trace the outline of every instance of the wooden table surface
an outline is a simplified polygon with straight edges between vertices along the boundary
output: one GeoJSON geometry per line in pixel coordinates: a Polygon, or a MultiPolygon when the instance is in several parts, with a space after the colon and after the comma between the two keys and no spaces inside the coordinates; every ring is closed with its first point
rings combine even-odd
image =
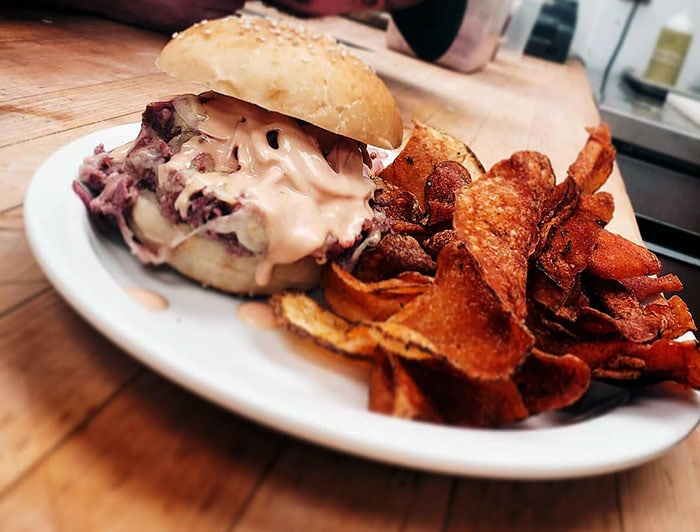
{"type": "MultiPolygon", "coordinates": [[[[0,530],[451,530],[607,530],[611,531],[700,530],[700,440],[697,433],[659,459],[631,470],[587,479],[528,482],[474,479],[424,473],[372,462],[321,448],[263,427],[217,407],[164,379],[109,343],[75,313],[51,287],[33,259],[23,231],[22,206],[25,190],[37,165],[55,149],[80,136],[109,126],[137,121],[144,106],[154,98],[191,89],[156,71],[152,64],[166,37],[104,20],[45,11],[0,11],[0,249],[0,530]]],[[[557,65],[532,59],[495,61],[480,73],[465,76],[385,50],[382,33],[346,20],[333,18],[313,22],[325,30],[371,49],[356,53],[374,66],[396,96],[407,124],[415,117],[463,138],[488,165],[518,149],[537,149],[549,154],[560,177],[586,138],[584,126],[595,124],[599,118],[581,65],[557,65]]],[[[622,182],[616,171],[609,186],[617,198],[615,229],[634,238],[638,237],[622,182]]]]}

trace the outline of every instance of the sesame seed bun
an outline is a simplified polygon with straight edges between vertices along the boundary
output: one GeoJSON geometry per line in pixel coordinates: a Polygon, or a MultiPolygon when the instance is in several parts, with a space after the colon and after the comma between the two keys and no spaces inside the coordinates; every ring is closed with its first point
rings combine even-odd
{"type": "Polygon", "coordinates": [[[384,84],[371,69],[346,49],[328,37],[285,22],[246,16],[231,16],[226,18],[200,22],[175,36],[164,48],[156,62],[157,67],[179,80],[203,83],[216,92],[252,103],[271,111],[282,113],[311,123],[329,131],[382,148],[394,148],[400,145],[403,132],[401,117],[395,101],[384,84]]]}

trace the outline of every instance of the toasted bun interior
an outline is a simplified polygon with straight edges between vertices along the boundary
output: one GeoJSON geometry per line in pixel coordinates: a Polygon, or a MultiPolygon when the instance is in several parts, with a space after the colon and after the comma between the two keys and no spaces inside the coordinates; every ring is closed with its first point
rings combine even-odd
{"type": "MultiPolygon", "coordinates": [[[[227,292],[240,295],[267,295],[286,289],[308,290],[318,285],[321,267],[310,257],[306,257],[294,263],[274,266],[269,284],[262,287],[255,282],[256,267],[261,260],[261,256],[236,256],[231,254],[222,243],[205,236],[196,235],[181,243],[174,249],[168,259],[170,266],[184,275],[205,285],[227,292]]],[[[173,229],[172,224],[161,214],[159,205],[153,193],[144,191],[138,197],[132,210],[129,222],[134,234],[145,244],[155,250],[166,246],[173,229]]],[[[183,224],[183,232],[189,232],[189,227],[183,224]]]]}
{"type": "Polygon", "coordinates": [[[201,22],[176,35],[165,47],[156,62],[157,67],[180,80],[203,83],[213,90],[311,123],[332,132],[383,148],[394,148],[400,145],[403,133],[401,117],[396,103],[385,85],[370,68],[343,47],[328,37],[285,22],[246,16],[231,16],[225,18],[201,22]]]}

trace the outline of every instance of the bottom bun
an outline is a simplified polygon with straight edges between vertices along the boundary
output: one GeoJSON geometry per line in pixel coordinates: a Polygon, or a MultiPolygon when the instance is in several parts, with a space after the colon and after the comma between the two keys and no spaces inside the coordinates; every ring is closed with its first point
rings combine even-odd
{"type": "MultiPolygon", "coordinates": [[[[273,270],[268,284],[264,286],[258,285],[255,280],[255,272],[262,259],[261,255],[237,256],[229,252],[225,244],[203,235],[195,235],[185,240],[169,253],[166,262],[173,268],[182,274],[206,286],[239,295],[267,295],[288,289],[299,290],[308,290],[318,285],[321,268],[312,257],[306,257],[292,264],[276,265],[273,270]]],[[[173,231],[173,225],[161,214],[159,205],[153,193],[144,191],[138,197],[133,207],[129,223],[136,237],[145,245],[156,252],[166,246],[173,231]]],[[[182,223],[183,230],[187,231],[191,227],[182,223]]]]}

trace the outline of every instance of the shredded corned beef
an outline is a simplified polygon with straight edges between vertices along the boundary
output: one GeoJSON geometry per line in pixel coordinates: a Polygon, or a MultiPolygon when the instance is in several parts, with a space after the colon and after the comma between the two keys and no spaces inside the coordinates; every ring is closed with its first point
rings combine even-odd
{"type": "MultiPolygon", "coordinates": [[[[79,179],[73,183],[74,191],[86,206],[91,218],[100,227],[115,225],[132,252],[144,263],[158,264],[167,261],[167,252],[154,252],[136,238],[128,223],[131,210],[140,192],[146,190],[154,192],[160,206],[161,213],[173,224],[186,223],[196,232],[204,232],[212,238],[224,243],[233,255],[248,255],[253,253],[241,245],[235,233],[219,233],[208,229],[208,222],[232,214],[240,206],[227,204],[205,189],[194,193],[190,200],[188,211],[183,218],[174,203],[185,187],[183,175],[176,171],[170,171],[166,178],[158,182],[158,167],[180,151],[182,144],[194,136],[205,135],[196,128],[198,104],[212,97],[210,92],[199,95],[182,95],[171,100],[149,104],[143,114],[140,133],[131,147],[123,151],[123,156],[106,152],[102,144],[96,147],[92,156],[86,157],[79,170],[79,179]]],[[[330,256],[344,255],[350,260],[354,248],[363,244],[380,227],[386,225],[384,212],[378,212],[374,219],[364,222],[363,235],[351,249],[345,249],[334,239],[329,239],[325,246],[313,255],[322,263],[330,256]]],[[[309,124],[303,124],[304,129],[314,138],[330,165],[334,166],[339,137],[309,124]]],[[[192,160],[191,167],[200,173],[214,170],[214,161],[209,153],[201,153],[192,160]]],[[[363,158],[370,168],[374,162],[363,146],[363,158]]]]}
{"type": "MultiPolygon", "coordinates": [[[[164,215],[174,223],[183,222],[174,207],[174,202],[184,186],[178,174],[173,174],[162,190],[158,191],[157,172],[158,166],[167,161],[180,150],[181,144],[197,133],[177,111],[174,100],[149,104],[143,114],[140,133],[123,159],[118,161],[99,144],[92,156],[86,157],[79,170],[79,180],[74,183],[73,188],[87,208],[93,219],[107,221],[117,226],[132,252],[146,263],[162,263],[167,257],[162,254],[153,252],[136,239],[126,220],[140,191],[146,189],[157,193],[164,215]]],[[[196,95],[179,96],[177,104],[182,108],[188,104],[193,107],[196,103],[196,95]]],[[[194,213],[195,220],[198,213],[194,213]]]]}

